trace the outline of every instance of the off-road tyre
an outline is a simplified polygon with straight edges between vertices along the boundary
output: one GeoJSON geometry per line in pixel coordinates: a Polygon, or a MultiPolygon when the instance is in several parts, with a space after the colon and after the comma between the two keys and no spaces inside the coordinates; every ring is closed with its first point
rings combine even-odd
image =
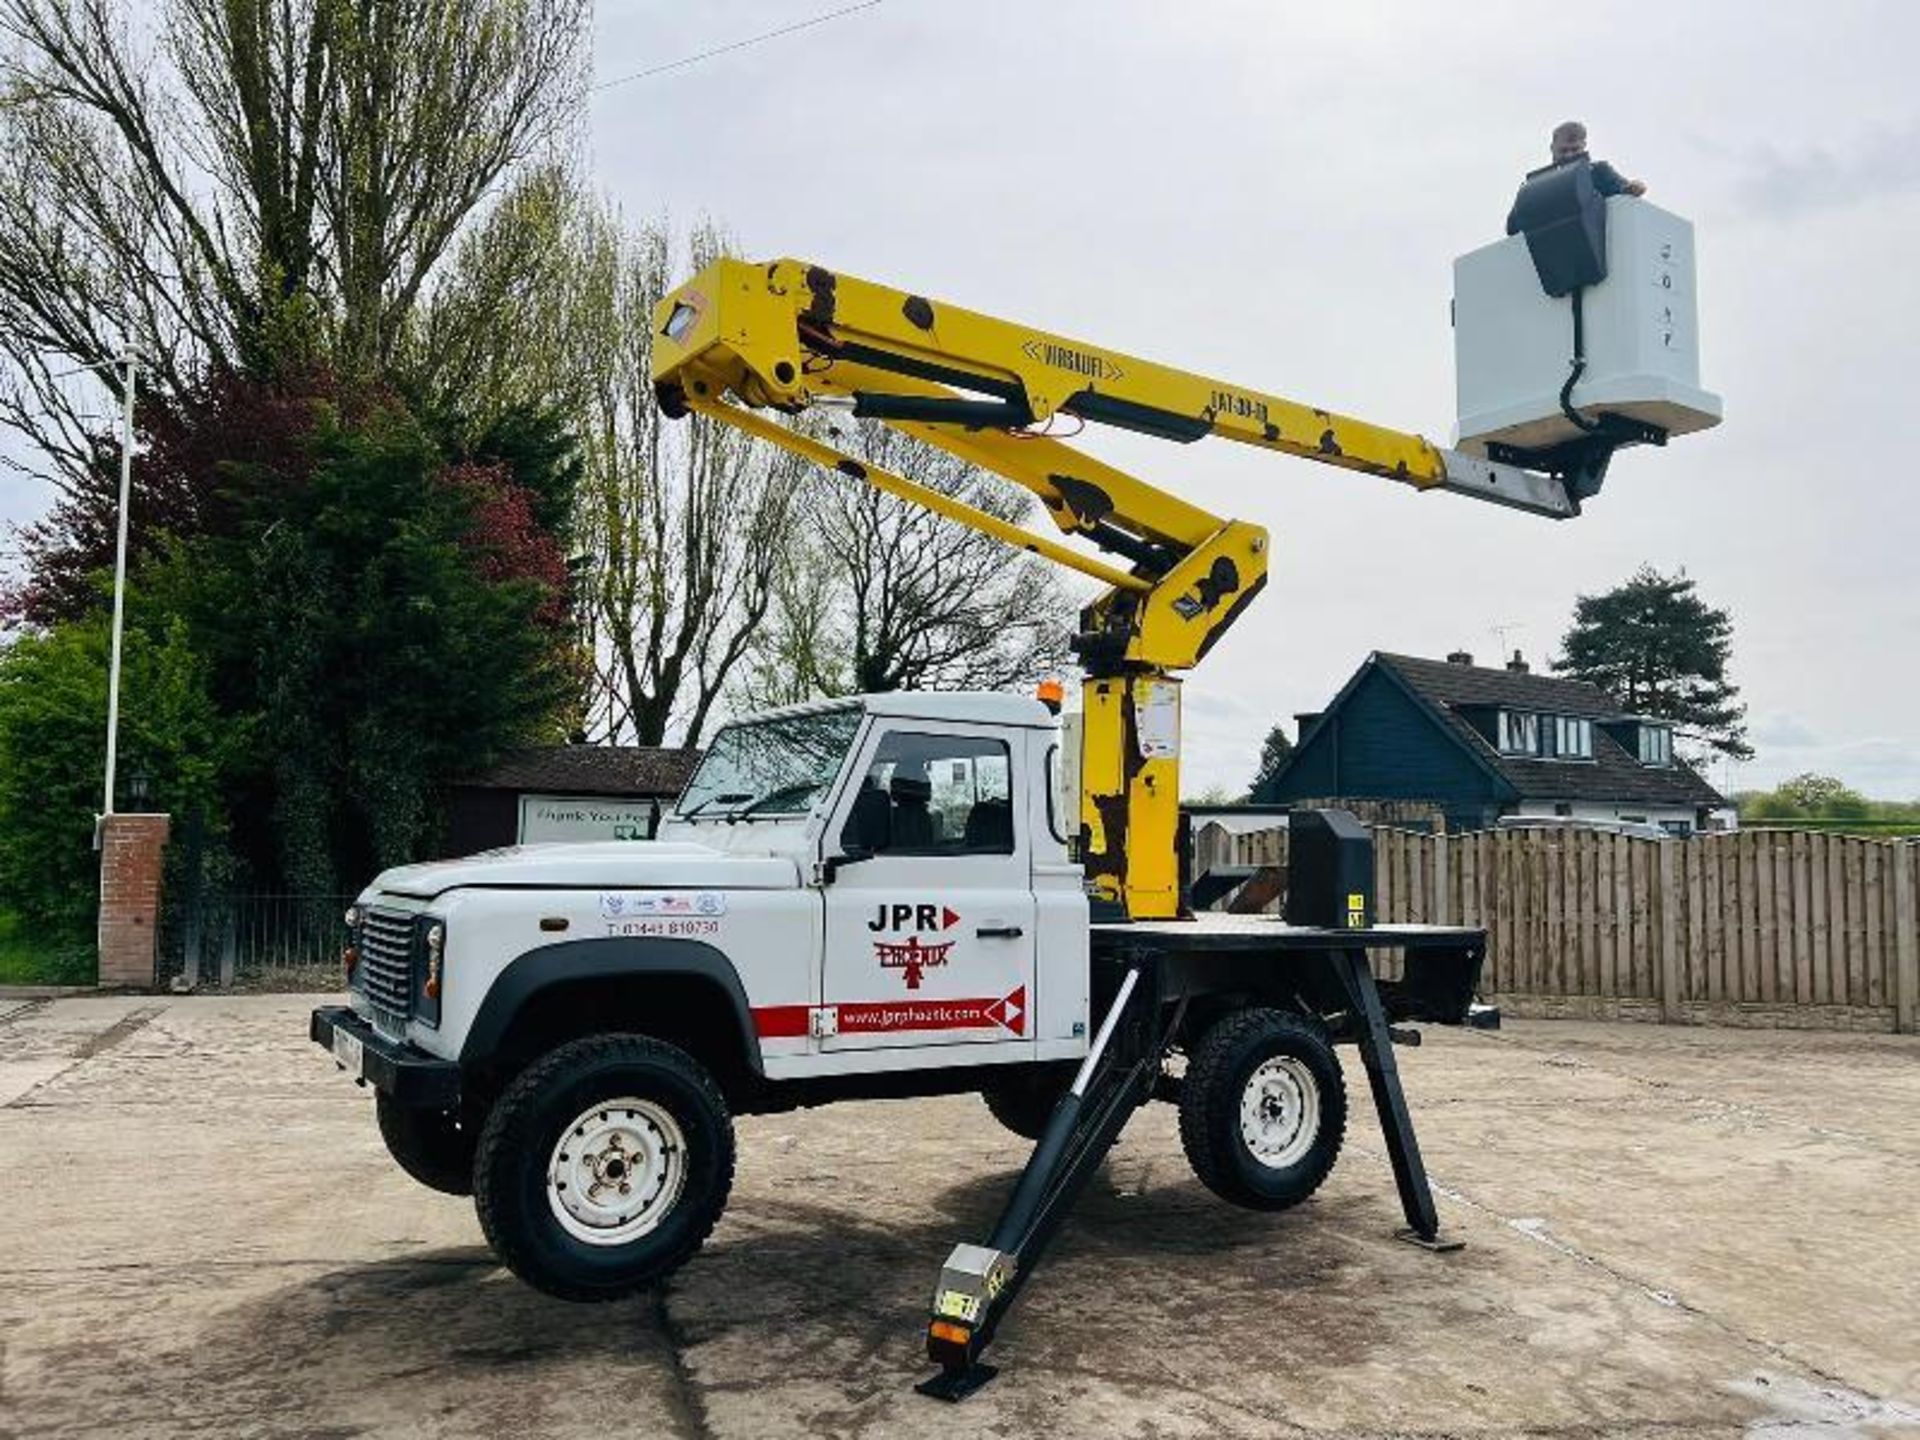
{"type": "Polygon", "coordinates": [[[473,1193],[473,1169],[477,1140],[476,1127],[458,1111],[409,1108],[399,1104],[383,1093],[376,1096],[376,1112],[380,1135],[394,1161],[413,1179],[427,1188],[449,1195],[466,1196],[473,1193]]]}
{"type": "Polygon", "coordinates": [[[1073,1071],[1068,1069],[1009,1077],[983,1089],[981,1096],[991,1114],[1003,1127],[1015,1135],[1030,1141],[1037,1141],[1041,1136],[1055,1108],[1071,1083],[1073,1071]]]}
{"type": "Polygon", "coordinates": [[[661,1282],[699,1250],[725,1208],[734,1174],[735,1144],[727,1101],[705,1068],[683,1050],[654,1038],[607,1033],[577,1040],[557,1048],[524,1070],[496,1100],[481,1131],[474,1167],[474,1199],[482,1229],[497,1257],[520,1279],[550,1296],[582,1302],[609,1301],[641,1292],[661,1282]],[[618,1126],[621,1108],[600,1103],[631,1098],[648,1114],[668,1116],[684,1150],[678,1185],[649,1231],[623,1243],[588,1243],[558,1212],[565,1207],[553,1180],[571,1172],[555,1162],[565,1153],[561,1142],[582,1133],[574,1123],[594,1116],[618,1126]]]}
{"type": "Polygon", "coordinates": [[[1266,1008],[1238,1010],[1215,1023],[1191,1050],[1179,1101],[1179,1126],[1183,1147],[1195,1175],[1212,1193],[1239,1207],[1268,1211],[1285,1210],[1311,1197],[1333,1167],[1344,1139],[1347,1101],[1341,1067],[1324,1026],[1312,1017],[1266,1008]],[[1259,1096],[1299,1099],[1300,1122],[1278,1128],[1278,1138],[1248,1134],[1268,1122],[1244,1116],[1247,1109],[1266,1114],[1259,1096]],[[1263,1160],[1255,1144],[1277,1145],[1263,1160]],[[1256,1075],[1263,1077],[1260,1095],[1253,1089],[1256,1075]]]}

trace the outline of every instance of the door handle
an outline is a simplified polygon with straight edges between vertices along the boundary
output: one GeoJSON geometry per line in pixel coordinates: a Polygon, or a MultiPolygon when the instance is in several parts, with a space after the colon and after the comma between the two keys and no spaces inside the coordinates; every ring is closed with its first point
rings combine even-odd
{"type": "Polygon", "coordinates": [[[999,926],[995,927],[976,927],[976,937],[981,938],[1004,938],[1008,939],[1019,938],[1023,935],[1023,928],[1016,926],[999,926]]]}

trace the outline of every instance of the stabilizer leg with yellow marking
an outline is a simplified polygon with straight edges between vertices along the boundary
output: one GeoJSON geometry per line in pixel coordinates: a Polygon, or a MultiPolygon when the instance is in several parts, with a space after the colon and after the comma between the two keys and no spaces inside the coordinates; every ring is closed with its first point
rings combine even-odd
{"type": "Polygon", "coordinates": [[[935,1289],[928,1328],[928,1357],[942,1369],[915,1389],[933,1397],[957,1402],[991,1379],[995,1371],[980,1359],[1079,1192],[1119,1137],[1131,1115],[1151,1098],[1183,1006],[1170,1024],[1163,1022],[1164,1000],[1157,961],[1142,959],[1123,975],[1087,1054],[1067,1092],[1058,1102],[987,1244],[959,1244],[948,1258],[935,1289]]]}

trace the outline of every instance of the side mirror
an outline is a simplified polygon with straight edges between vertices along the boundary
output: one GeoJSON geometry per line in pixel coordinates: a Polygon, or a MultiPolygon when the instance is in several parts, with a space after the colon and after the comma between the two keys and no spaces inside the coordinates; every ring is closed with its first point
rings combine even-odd
{"type": "Polygon", "coordinates": [[[876,852],[866,846],[844,845],[842,853],[826,857],[821,863],[821,883],[832,883],[838,872],[845,867],[873,859],[876,852]]]}
{"type": "Polygon", "coordinates": [[[864,786],[856,796],[840,836],[841,849],[848,855],[860,854],[864,858],[889,847],[892,841],[892,812],[888,794],[877,788],[864,786]]]}
{"type": "Polygon", "coordinates": [[[892,814],[888,793],[871,785],[864,785],[856,795],[839,838],[841,854],[825,856],[819,864],[818,872],[821,884],[831,884],[839,869],[874,858],[876,854],[890,846],[892,835],[892,814]]]}

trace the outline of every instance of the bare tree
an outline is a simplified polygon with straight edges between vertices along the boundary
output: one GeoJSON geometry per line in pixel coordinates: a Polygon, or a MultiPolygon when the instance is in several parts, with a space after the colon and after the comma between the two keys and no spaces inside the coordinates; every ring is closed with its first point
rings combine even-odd
{"type": "Polygon", "coordinates": [[[670,737],[696,744],[744,676],[746,658],[770,615],[797,531],[795,503],[804,463],[697,418],[676,422],[661,417],[652,389],[653,311],[672,285],[728,248],[717,228],[701,224],[679,243],[663,221],[631,225],[560,167],[528,169],[481,224],[471,228],[420,315],[409,342],[409,363],[432,377],[427,389],[437,406],[482,427],[501,412],[533,404],[573,415],[583,471],[575,506],[576,602],[584,674],[580,729],[588,739],[658,745],[670,737]],[[517,338],[509,348],[494,342],[503,329],[517,338]]]}
{"type": "MultiPolygon", "coordinates": [[[[1076,604],[1047,562],[942,516],[841,476],[821,474],[807,489],[805,536],[776,587],[780,610],[758,651],[749,689],[757,701],[796,700],[816,695],[918,688],[1002,689],[1070,669],[1076,604]]],[[[1032,498],[937,448],[876,423],[861,422],[838,437],[844,449],[879,467],[895,471],[1010,522],[1022,523],[1033,508],[1032,498]]]]}
{"type": "MultiPolygon", "coordinates": [[[[577,416],[585,472],[576,513],[582,653],[591,660],[581,728],[589,738],[657,745],[671,735],[694,744],[735,700],[755,707],[858,691],[934,686],[998,689],[1069,668],[1075,604],[1044,561],[703,420],[663,421],[652,394],[653,311],[673,284],[728,249],[719,231],[703,225],[680,247],[661,223],[631,227],[555,169],[529,172],[462,244],[414,331],[423,368],[481,424],[490,412],[527,403],[556,405],[577,416]],[[510,328],[522,342],[508,350],[487,343],[490,329],[510,328]]],[[[852,434],[855,451],[1013,522],[1035,507],[1026,496],[940,450],[878,426],[852,434]]]]}
{"type": "MultiPolygon", "coordinates": [[[[578,509],[581,537],[595,566],[586,588],[587,643],[596,674],[587,707],[590,736],[660,745],[671,729],[687,743],[697,743],[773,603],[802,462],[753,445],[739,432],[695,418],[676,423],[662,417],[652,390],[653,310],[675,280],[675,244],[661,223],[626,231],[616,216],[600,208],[584,218],[569,265],[576,279],[561,355],[576,367],[563,383],[583,404],[581,439],[586,472],[578,509]]],[[[701,226],[682,250],[689,272],[723,251],[724,239],[712,226],[701,226]]]]}
{"type": "MultiPolygon", "coordinates": [[[[329,10],[340,82],[328,91],[327,137],[333,162],[321,171],[321,204],[333,243],[319,254],[327,290],[337,297],[339,349],[349,366],[382,367],[392,359],[429,277],[463,225],[509,168],[529,157],[571,119],[584,84],[581,43],[590,13],[586,0],[316,0],[329,10]]],[[[287,0],[248,0],[252,4],[284,5],[287,0]]]]}
{"type": "Polygon", "coordinates": [[[588,0],[168,0],[140,35],[119,0],[0,0],[0,358],[0,421],[26,434],[53,462],[56,483],[85,469],[88,425],[57,376],[137,340],[164,392],[213,367],[263,372],[320,358],[360,373],[383,374],[401,352],[413,317],[454,239],[510,171],[562,135],[582,93],[588,0]]]}
{"type": "Polygon", "coordinates": [[[769,708],[851,693],[854,689],[843,614],[839,602],[843,582],[824,539],[817,490],[835,480],[819,473],[806,476],[794,506],[794,518],[774,576],[772,608],[753,645],[740,686],[741,697],[750,708],[769,708]]]}
{"type": "Polygon", "coordinates": [[[574,353],[578,330],[593,306],[611,304],[610,284],[586,258],[595,245],[610,243],[592,198],[565,166],[550,163],[528,168],[463,236],[409,329],[399,362],[440,414],[459,416],[477,430],[509,410],[533,405],[576,416],[589,400],[591,366],[574,353]]]}

